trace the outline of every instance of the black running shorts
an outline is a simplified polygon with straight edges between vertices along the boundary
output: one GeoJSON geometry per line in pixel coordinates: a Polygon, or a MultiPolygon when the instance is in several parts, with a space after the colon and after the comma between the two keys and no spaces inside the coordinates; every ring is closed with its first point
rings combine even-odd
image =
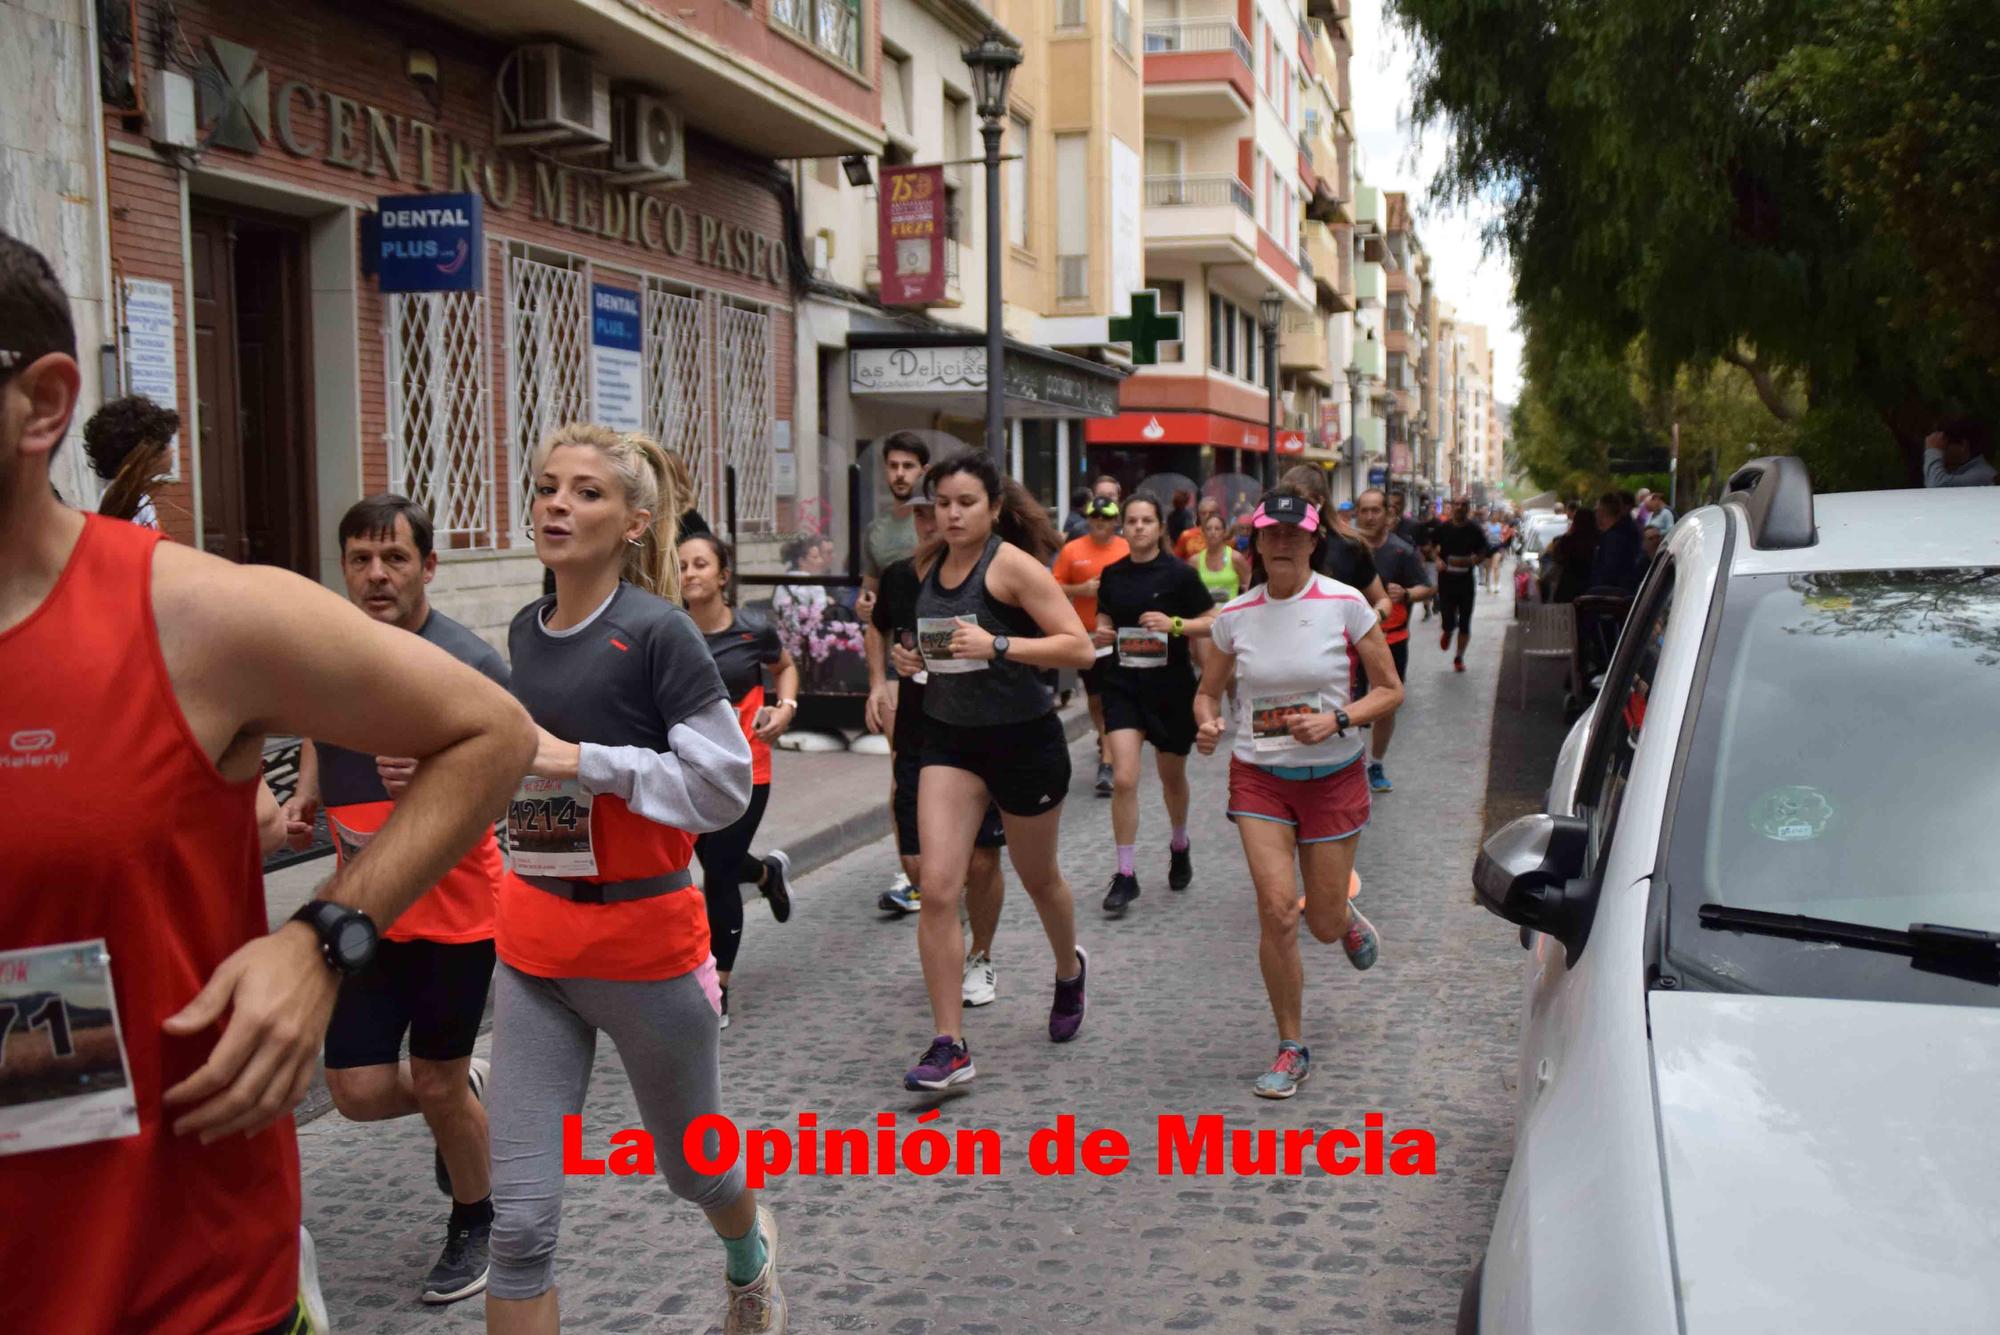
{"type": "Polygon", "coordinates": [[[1436,598],[1442,622],[1442,633],[1449,634],[1458,629],[1470,633],[1476,592],[1476,581],[1471,573],[1458,574],[1440,574],[1436,598]]]}
{"type": "Polygon", "coordinates": [[[1068,745],[1061,720],[1053,713],[1027,722],[975,727],[958,726],[927,718],[922,765],[961,769],[977,775],[986,785],[993,803],[1006,815],[1038,816],[1061,805],[1072,777],[1068,745]]]}
{"type": "MultiPolygon", "coordinates": [[[[899,854],[905,857],[919,857],[921,853],[918,810],[918,795],[922,758],[918,751],[897,751],[894,762],[894,786],[893,811],[899,854]]],[[[1005,846],[1006,838],[998,807],[989,804],[974,844],[978,848],[1000,848],[1005,846]]]]}
{"type": "Polygon", "coordinates": [[[326,1036],[324,1063],[328,1070],[394,1064],[399,1060],[406,1030],[412,1058],[445,1062],[471,1056],[486,1002],[495,956],[492,939],[459,944],[382,940],[370,968],[342,981],[326,1036]]]}
{"type": "MultiPolygon", "coordinates": [[[[1399,680],[1407,687],[1408,639],[1406,637],[1388,645],[1399,680]]],[[[1358,659],[1355,664],[1356,682],[1354,698],[1358,700],[1372,688],[1364,666],[1358,659]]]]}
{"type": "Polygon", "coordinates": [[[1191,678],[1183,688],[1136,687],[1130,680],[1132,676],[1164,674],[1170,669],[1150,669],[1140,673],[1109,673],[1103,683],[1102,700],[1107,734],[1123,730],[1140,730],[1145,740],[1161,753],[1185,756],[1192,750],[1197,730],[1192,708],[1196,690],[1191,678]]]}

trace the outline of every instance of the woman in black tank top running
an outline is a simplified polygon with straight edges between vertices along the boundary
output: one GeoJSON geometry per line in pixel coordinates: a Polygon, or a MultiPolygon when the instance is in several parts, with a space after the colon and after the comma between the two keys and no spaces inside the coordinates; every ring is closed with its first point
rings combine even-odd
{"type": "Polygon", "coordinates": [[[958,909],[973,847],[989,802],[1001,810],[1010,859],[1040,915],[1055,958],[1057,984],[1048,1027],[1052,1042],[1072,1039],[1083,1021],[1086,956],[1075,944],[1072,894],[1057,862],[1060,809],[1071,778],[1067,742],[1042,672],[1056,667],[1087,668],[1093,661],[1092,642],[1045,564],[1058,542],[1041,508],[1017,484],[1005,482],[985,454],[970,454],[934,465],[926,479],[943,545],[918,552],[918,654],[896,647],[898,671],[927,670],[925,738],[919,796],[922,898],[918,943],[937,1036],[904,1081],[907,1089],[940,1089],[970,1081],[976,1075],[961,1026],[964,945],[958,909]]]}

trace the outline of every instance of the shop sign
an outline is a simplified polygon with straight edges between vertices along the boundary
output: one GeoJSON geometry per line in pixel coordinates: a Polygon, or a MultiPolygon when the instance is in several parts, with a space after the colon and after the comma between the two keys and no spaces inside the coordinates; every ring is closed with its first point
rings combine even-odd
{"type": "Polygon", "coordinates": [[[1302,454],[1306,445],[1305,435],[1302,431],[1288,430],[1279,432],[1277,440],[1277,451],[1282,454],[1302,454]]]}
{"type": "Polygon", "coordinates": [[[596,420],[621,432],[644,430],[642,349],[640,293],[635,290],[599,283],[592,286],[591,339],[594,416],[596,420]]]}
{"type": "Polygon", "coordinates": [[[378,290],[385,293],[411,293],[441,291],[476,291],[482,287],[482,201],[478,193],[385,196],[378,199],[373,232],[378,290]]]}
{"type": "Polygon", "coordinates": [[[986,350],[978,346],[926,348],[860,349],[850,352],[850,387],[853,392],[892,393],[946,393],[971,389],[983,391],[986,385],[986,350]]]}
{"type": "Polygon", "coordinates": [[[1067,408],[1080,417],[1111,417],[1118,413],[1118,387],[1116,383],[1070,371],[1064,367],[1010,354],[1005,361],[1004,395],[1009,399],[1067,408]]]}
{"type": "Polygon", "coordinates": [[[1368,469],[1368,478],[1370,486],[1379,488],[1385,486],[1387,481],[1387,471],[1379,466],[1368,469]]]}
{"type": "Polygon", "coordinates": [[[947,281],[944,250],[947,239],[947,197],[942,166],[889,166],[882,168],[878,199],[878,260],[881,270],[881,299],[884,305],[928,305],[945,299],[947,281]]]}

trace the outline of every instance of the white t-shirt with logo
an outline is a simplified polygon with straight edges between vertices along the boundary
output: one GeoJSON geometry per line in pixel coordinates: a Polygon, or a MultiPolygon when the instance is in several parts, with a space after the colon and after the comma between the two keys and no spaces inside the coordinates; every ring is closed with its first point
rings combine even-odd
{"type": "Polygon", "coordinates": [[[1357,728],[1308,748],[1288,741],[1279,725],[1285,714],[1309,707],[1320,714],[1350,705],[1358,642],[1378,625],[1375,613],[1357,589],[1317,573],[1294,596],[1279,600],[1261,583],[1222,607],[1210,633],[1216,647],[1236,657],[1237,733],[1234,755],[1246,763],[1273,766],[1341,766],[1356,760],[1363,750],[1362,734],[1357,728]]]}

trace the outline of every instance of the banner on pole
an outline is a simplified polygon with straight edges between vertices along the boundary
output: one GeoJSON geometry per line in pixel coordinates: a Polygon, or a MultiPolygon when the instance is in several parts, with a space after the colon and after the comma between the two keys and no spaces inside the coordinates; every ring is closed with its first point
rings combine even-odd
{"type": "Polygon", "coordinates": [[[946,296],[947,199],[942,166],[883,166],[878,195],[878,259],[881,281],[880,297],[885,305],[922,305],[940,303],[946,296]]]}

